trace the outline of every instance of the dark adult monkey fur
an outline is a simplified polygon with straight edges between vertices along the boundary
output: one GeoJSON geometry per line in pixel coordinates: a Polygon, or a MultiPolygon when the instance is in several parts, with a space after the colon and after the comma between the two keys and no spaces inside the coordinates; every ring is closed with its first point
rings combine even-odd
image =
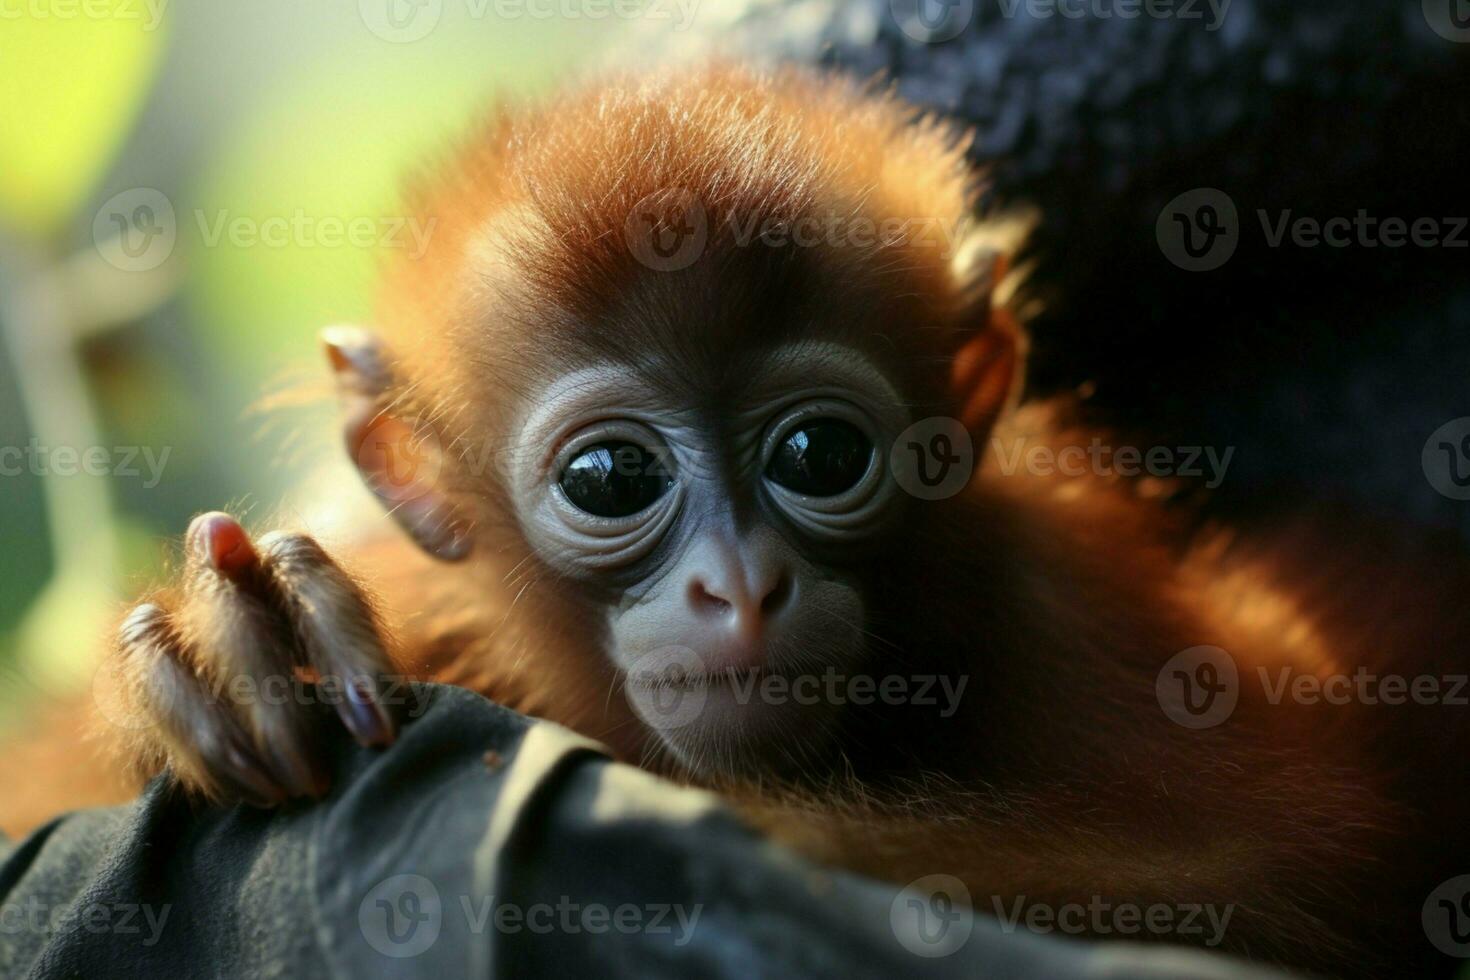
{"type": "Polygon", "coordinates": [[[436,229],[425,256],[389,268],[374,330],[328,331],[351,455],[407,534],[331,555],[304,533],[250,537],[226,514],[205,514],[190,527],[181,579],[128,614],[113,663],[127,703],[150,721],[125,750],[145,775],[166,765],[199,797],[267,806],[328,791],[311,749],[321,712],[252,698],[232,706],[229,683],[309,672],[360,680],[337,714],[362,743],[387,744],[401,721],[382,699],[384,677],[401,673],[455,683],[605,741],[622,758],[726,791],[752,821],[819,857],[900,882],[937,872],[959,876],[981,910],[1093,902],[1231,907],[1223,948],[1298,966],[1350,971],[1427,955],[1418,907],[1436,883],[1460,870],[1419,842],[1463,819],[1463,775],[1437,772],[1439,809],[1410,781],[1467,744],[1454,706],[1274,703],[1257,675],[1447,674],[1464,661],[1463,560],[1444,557],[1428,590],[1412,550],[1282,528],[1255,544],[1219,530],[1201,534],[1147,495],[1153,483],[1003,471],[994,444],[1087,445],[1052,405],[1014,409],[1025,345],[1017,319],[999,299],[1004,267],[979,246],[988,227],[970,222],[976,184],[957,135],[880,92],[790,71],[765,76],[716,66],[577,90],[537,110],[494,115],[412,197],[436,229]],[[952,715],[923,704],[739,703],[737,683],[825,674],[965,679],[952,715]],[[965,492],[931,502],[899,490],[888,450],[912,421],[958,419],[984,463],[965,492]],[[1187,729],[1162,711],[1155,683],[1171,657],[1204,644],[1224,648],[1239,669],[1239,704],[1214,728],[1187,729]],[[656,480],[617,485],[648,500],[634,515],[599,518],[571,502],[565,476],[594,452],[632,446],[664,464],[656,480]],[[780,484],[773,459],[796,432],[870,452],[853,487],[815,495],[780,484]],[[705,703],[695,720],[660,728],[636,709],[670,682],[651,678],[694,650],[697,676],[674,686],[705,703]],[[840,233],[816,245],[749,229],[794,229],[805,220],[840,233]],[[696,214],[705,239],[686,262],[639,242],[678,246],[696,214]],[[953,250],[921,230],[970,228],[953,250]],[[852,228],[903,229],[897,236],[852,235],[852,228]]]}

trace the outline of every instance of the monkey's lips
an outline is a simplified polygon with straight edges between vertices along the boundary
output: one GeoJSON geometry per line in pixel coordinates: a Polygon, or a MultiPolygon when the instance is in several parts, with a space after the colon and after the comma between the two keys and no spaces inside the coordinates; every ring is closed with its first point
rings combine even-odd
{"type": "Polygon", "coordinates": [[[647,678],[630,678],[630,684],[648,691],[669,690],[693,691],[722,686],[738,687],[742,685],[759,683],[762,678],[779,672],[771,668],[758,666],[754,667],[731,667],[700,671],[670,671],[658,676],[647,678]]]}
{"type": "Polygon", "coordinates": [[[669,673],[665,676],[639,681],[630,676],[627,691],[636,712],[678,761],[691,770],[708,775],[754,774],[784,770],[798,765],[797,756],[809,760],[827,741],[823,734],[831,731],[840,706],[822,699],[796,698],[789,695],[795,676],[778,667],[760,666],[669,673]]]}

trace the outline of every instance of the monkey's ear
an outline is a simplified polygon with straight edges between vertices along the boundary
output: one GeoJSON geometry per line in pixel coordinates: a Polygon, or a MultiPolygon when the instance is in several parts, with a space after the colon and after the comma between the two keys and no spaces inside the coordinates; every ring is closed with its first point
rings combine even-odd
{"type": "Polygon", "coordinates": [[[969,297],[965,317],[969,322],[983,324],[981,328],[966,335],[966,340],[952,357],[950,383],[958,420],[969,430],[976,445],[983,445],[997,421],[1019,398],[1025,355],[1025,337],[1015,317],[997,298],[1005,286],[1008,269],[1005,257],[982,253],[969,259],[984,264],[979,273],[969,273],[969,297]]]}
{"type": "Polygon", "coordinates": [[[444,463],[441,443],[429,424],[397,412],[393,401],[394,380],[389,356],[380,340],[368,330],[349,326],[332,326],[321,331],[321,340],[335,376],[343,409],[344,433],[348,453],[369,489],[378,497],[393,518],[423,550],[443,560],[463,559],[470,551],[469,525],[451,500],[443,485],[444,463]]]}

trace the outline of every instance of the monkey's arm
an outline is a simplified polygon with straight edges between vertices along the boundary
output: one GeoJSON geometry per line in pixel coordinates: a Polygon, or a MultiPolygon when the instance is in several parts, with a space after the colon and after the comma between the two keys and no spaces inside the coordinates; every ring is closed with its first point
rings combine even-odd
{"type": "MultiPolygon", "coordinates": [[[[1013,923],[1037,912],[1056,917],[1065,909],[1134,907],[1201,910],[1192,925],[1171,932],[1139,928],[1137,938],[1201,945],[1267,962],[1289,961],[1336,975],[1368,975],[1387,964],[1364,960],[1365,938],[1386,928],[1369,909],[1349,932],[1329,924],[1341,914],[1342,877],[1370,851],[1354,849],[1378,829],[1381,804],[1344,772],[1287,765],[1271,779],[1242,776],[1233,764],[1223,767],[1212,795],[1206,778],[1174,783],[1175,799],[1162,787],[1131,786],[1116,796],[1133,795],[1132,807],[1096,788],[1059,786],[1007,794],[973,791],[936,781],[887,797],[863,790],[838,801],[800,795],[739,799],[736,807],[749,822],[808,856],[886,880],[906,883],[938,874],[963,884],[976,911],[1013,923]]],[[[1086,928],[1090,936],[1113,931],[1108,921],[1086,928]]]]}

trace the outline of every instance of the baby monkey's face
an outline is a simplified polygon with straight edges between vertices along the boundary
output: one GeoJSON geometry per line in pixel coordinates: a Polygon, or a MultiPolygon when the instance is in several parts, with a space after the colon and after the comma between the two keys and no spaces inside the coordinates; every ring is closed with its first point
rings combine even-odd
{"type": "Polygon", "coordinates": [[[607,650],[635,710],[675,759],[697,772],[711,774],[799,766],[832,732],[838,705],[821,694],[831,677],[862,669],[867,605],[855,569],[858,557],[871,562],[874,540],[893,522],[901,497],[888,469],[888,448],[910,419],[897,392],[866,356],[836,343],[807,342],[772,349],[752,368],[725,378],[672,383],[658,366],[603,363],[571,370],[545,387],[523,421],[508,477],[519,520],[535,550],[552,569],[589,585],[607,610],[607,650]]]}

